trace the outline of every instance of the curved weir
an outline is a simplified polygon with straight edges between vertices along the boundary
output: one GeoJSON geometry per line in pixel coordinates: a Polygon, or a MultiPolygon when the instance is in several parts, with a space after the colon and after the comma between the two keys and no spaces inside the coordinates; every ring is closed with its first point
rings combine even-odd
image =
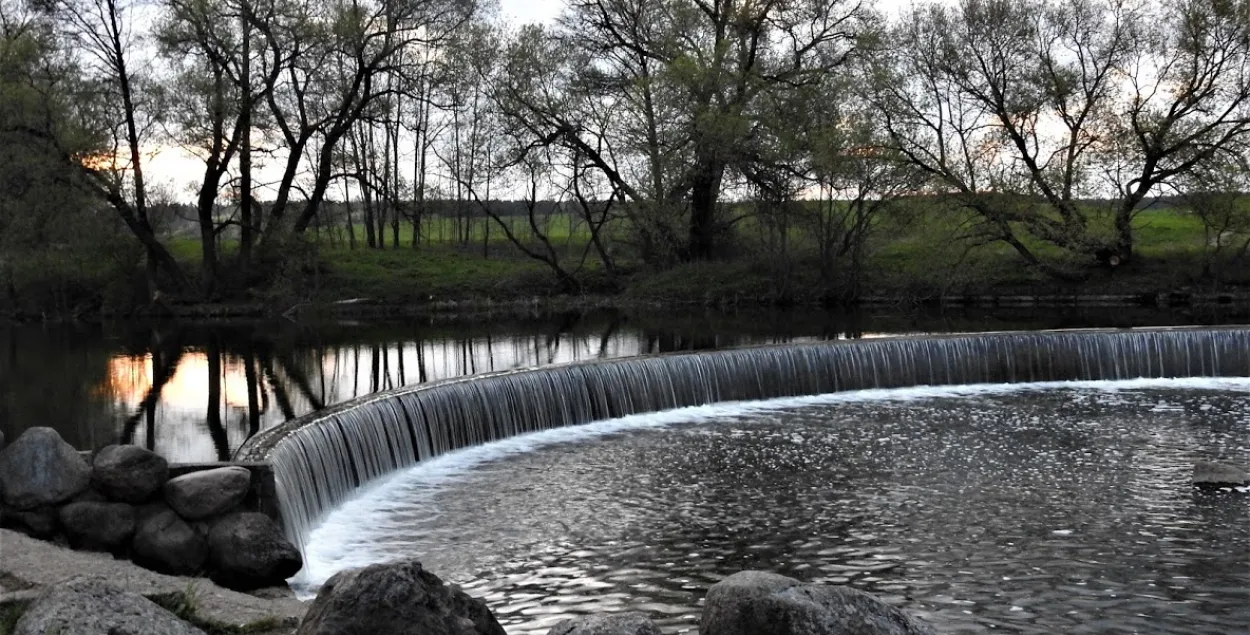
{"type": "Polygon", "coordinates": [[[468,377],[381,393],[291,421],[254,436],[238,451],[239,460],[272,462],[280,507],[288,537],[299,547],[323,514],[353,495],[357,489],[395,471],[453,450],[525,433],[629,415],[718,402],[753,400],[867,389],[935,385],[1179,377],[1250,376],[1250,328],[1117,331],[1064,331],[980,334],[927,338],[892,338],[765,347],[608,360],[468,377]]]}

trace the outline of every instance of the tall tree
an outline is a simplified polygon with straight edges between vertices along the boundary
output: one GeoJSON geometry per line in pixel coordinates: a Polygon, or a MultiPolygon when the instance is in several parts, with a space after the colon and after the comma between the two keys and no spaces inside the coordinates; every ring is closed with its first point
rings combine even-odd
{"type": "Polygon", "coordinates": [[[717,236],[726,228],[719,204],[727,179],[748,180],[761,155],[761,127],[772,115],[769,105],[777,97],[825,80],[846,61],[867,14],[860,4],[839,0],[574,0],[555,33],[523,32],[510,54],[510,71],[500,93],[503,110],[541,143],[558,143],[583,154],[628,197],[640,216],[666,223],[645,230],[674,242],[675,255],[697,261],[715,256],[717,236]],[[671,218],[684,218],[685,228],[672,229],[671,218]]]}

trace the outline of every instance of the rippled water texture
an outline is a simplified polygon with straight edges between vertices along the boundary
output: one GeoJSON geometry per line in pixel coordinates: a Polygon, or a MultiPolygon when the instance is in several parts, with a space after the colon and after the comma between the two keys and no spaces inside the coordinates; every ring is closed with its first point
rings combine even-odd
{"type": "Polygon", "coordinates": [[[541,433],[445,456],[392,478],[339,509],[311,538],[307,583],[316,583],[342,567],[406,557],[418,557],[432,570],[487,601],[511,634],[541,633],[564,616],[630,609],[653,613],[668,632],[694,632],[706,587],[738,569],[768,569],[807,580],[854,585],[928,619],[944,632],[1101,633],[1246,633],[1250,622],[1250,503],[1246,493],[1200,494],[1187,481],[1194,459],[1211,458],[1250,464],[1250,380],[1143,381],[1131,382],[907,389],[691,409],[541,433]]]}

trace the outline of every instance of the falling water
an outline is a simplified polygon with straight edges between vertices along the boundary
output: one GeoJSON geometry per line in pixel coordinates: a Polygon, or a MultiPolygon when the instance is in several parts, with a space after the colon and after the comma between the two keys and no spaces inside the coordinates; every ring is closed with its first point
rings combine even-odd
{"type": "Polygon", "coordinates": [[[279,500],[288,537],[299,546],[322,515],[352,495],[359,487],[397,470],[450,451],[524,433],[628,415],[717,402],[753,400],[864,389],[953,384],[1132,379],[1142,377],[1250,376],[1250,329],[1169,329],[1132,331],[1065,331],[985,334],[931,338],[899,338],[752,348],[602,361],[469,377],[382,393],[288,422],[254,436],[237,454],[240,460],[269,460],[274,466],[279,500]]]}

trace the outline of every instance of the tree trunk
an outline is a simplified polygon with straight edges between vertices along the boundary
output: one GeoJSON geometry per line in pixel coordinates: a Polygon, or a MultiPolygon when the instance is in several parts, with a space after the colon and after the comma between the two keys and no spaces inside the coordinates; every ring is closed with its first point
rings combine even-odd
{"type": "Polygon", "coordinates": [[[722,162],[710,159],[699,159],[700,168],[694,178],[691,190],[691,208],[687,254],[687,260],[698,261],[711,259],[715,252],[715,243],[718,230],[716,212],[725,166],[722,162]]]}
{"type": "Polygon", "coordinates": [[[241,66],[240,71],[241,97],[241,108],[239,121],[240,133],[240,154],[239,159],[240,181],[240,265],[246,272],[250,263],[254,246],[254,226],[252,204],[251,120],[252,101],[251,86],[250,56],[251,36],[248,15],[250,11],[248,3],[244,0],[240,17],[242,36],[241,66]]]}

